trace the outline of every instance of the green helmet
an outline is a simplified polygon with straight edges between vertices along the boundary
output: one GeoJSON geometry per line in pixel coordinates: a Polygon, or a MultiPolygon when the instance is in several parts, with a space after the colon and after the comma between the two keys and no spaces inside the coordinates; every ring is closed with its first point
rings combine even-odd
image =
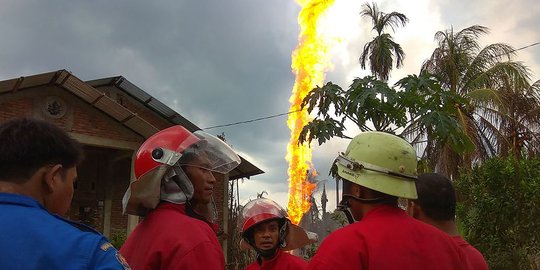
{"type": "Polygon", "coordinates": [[[417,193],[415,183],[417,172],[417,165],[416,152],[412,146],[404,140],[394,135],[381,132],[365,132],[356,136],[349,144],[345,153],[341,153],[336,160],[338,175],[342,178],[353,183],[387,194],[399,197],[411,199],[417,199],[417,193]]]}

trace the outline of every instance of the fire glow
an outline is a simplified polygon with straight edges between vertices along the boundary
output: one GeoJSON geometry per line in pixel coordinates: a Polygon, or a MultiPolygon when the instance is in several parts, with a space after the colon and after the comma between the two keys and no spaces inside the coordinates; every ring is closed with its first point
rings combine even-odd
{"type": "Polygon", "coordinates": [[[324,36],[317,32],[318,22],[322,15],[333,4],[334,0],[296,0],[302,8],[298,17],[298,22],[300,26],[299,44],[292,54],[292,69],[296,76],[295,82],[289,102],[291,103],[290,111],[299,111],[289,114],[287,124],[292,133],[287,148],[287,154],[286,159],[289,163],[288,174],[289,189],[288,208],[289,218],[294,224],[298,224],[303,216],[310,208],[310,196],[316,187],[314,183],[308,182],[308,172],[315,174],[315,170],[311,168],[311,150],[309,144],[298,144],[298,137],[303,127],[309,122],[310,116],[306,111],[300,111],[302,101],[309,92],[318,85],[323,86],[325,72],[331,67],[329,52],[329,45],[324,36]]]}

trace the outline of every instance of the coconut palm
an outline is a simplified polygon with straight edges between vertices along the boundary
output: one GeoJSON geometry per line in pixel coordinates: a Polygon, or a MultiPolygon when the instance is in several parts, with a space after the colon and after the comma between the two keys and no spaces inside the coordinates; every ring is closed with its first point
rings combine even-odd
{"type": "Polygon", "coordinates": [[[404,14],[396,12],[386,13],[379,11],[378,6],[374,3],[370,4],[366,3],[362,6],[361,16],[370,18],[372,20],[373,28],[377,33],[373,40],[365,45],[359,60],[362,68],[366,69],[366,62],[369,62],[370,69],[373,75],[384,81],[388,80],[389,74],[392,69],[394,62],[394,56],[396,61],[396,68],[400,68],[402,66],[405,55],[404,51],[398,43],[394,42],[392,37],[389,33],[384,33],[384,30],[389,27],[395,32],[395,29],[400,26],[404,26],[408,22],[408,18],[404,14]]]}
{"type": "Polygon", "coordinates": [[[424,130],[410,126],[407,133],[414,142],[423,141],[419,148],[424,149],[423,156],[435,169],[451,176],[457,174],[459,167],[468,167],[491,156],[502,153],[508,153],[510,149],[517,149],[512,146],[512,132],[523,134],[536,134],[538,124],[532,121],[529,108],[537,108],[540,104],[538,99],[534,98],[532,94],[536,88],[529,85],[529,71],[523,64],[510,60],[516,51],[508,44],[496,43],[482,48],[478,42],[480,36],[489,32],[488,28],[481,26],[475,25],[456,32],[452,29],[437,32],[435,36],[438,44],[431,57],[423,64],[421,73],[427,73],[434,74],[438,79],[443,91],[450,91],[464,97],[467,102],[454,104],[455,110],[454,117],[460,124],[461,128],[474,145],[475,151],[464,154],[457,153],[452,147],[452,142],[437,136],[432,136],[424,130]]]}
{"type": "Polygon", "coordinates": [[[511,87],[511,82],[507,82],[507,87],[502,88],[502,92],[504,108],[507,113],[507,117],[503,118],[500,124],[500,130],[506,136],[504,142],[498,144],[499,148],[499,153],[503,156],[513,155],[519,157],[523,155],[530,156],[536,156],[540,154],[540,124],[537,122],[540,117],[540,79],[529,86],[515,87],[511,87]]]}

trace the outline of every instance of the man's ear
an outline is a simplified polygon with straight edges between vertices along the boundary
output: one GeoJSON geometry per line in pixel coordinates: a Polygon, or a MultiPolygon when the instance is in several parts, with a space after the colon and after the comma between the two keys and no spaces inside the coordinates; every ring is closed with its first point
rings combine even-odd
{"type": "Polygon", "coordinates": [[[409,200],[409,206],[408,204],[409,213],[413,218],[418,219],[423,215],[423,212],[421,207],[419,204],[412,200],[409,200]]]}
{"type": "Polygon", "coordinates": [[[414,217],[414,211],[415,211],[414,209],[415,203],[414,201],[410,199],[406,199],[406,210],[409,216],[414,217]]]}
{"type": "Polygon", "coordinates": [[[51,166],[47,168],[44,174],[44,182],[43,182],[48,192],[52,192],[56,190],[56,188],[58,185],[59,181],[62,181],[61,176],[62,165],[58,164],[51,166]]]}

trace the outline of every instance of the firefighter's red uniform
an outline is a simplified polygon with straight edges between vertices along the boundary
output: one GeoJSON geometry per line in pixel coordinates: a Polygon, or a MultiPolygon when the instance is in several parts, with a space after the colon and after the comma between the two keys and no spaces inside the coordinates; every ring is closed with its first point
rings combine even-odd
{"type": "Polygon", "coordinates": [[[201,219],[213,221],[212,216],[200,216],[201,220],[193,217],[199,214],[187,212],[189,204],[196,203],[198,207],[212,206],[211,193],[203,192],[213,188],[215,181],[214,173],[225,175],[241,163],[240,157],[221,139],[201,131],[191,132],[181,126],[173,126],[158,132],[147,139],[137,151],[134,163],[134,172],[136,180],[131,183],[122,200],[124,211],[129,214],[145,217],[128,237],[120,252],[125,255],[134,270],[151,270],[199,269],[203,270],[224,269],[224,255],[215,233],[210,225],[201,219]],[[189,177],[187,172],[188,168],[192,172],[189,177]]]}
{"type": "Polygon", "coordinates": [[[220,245],[214,232],[208,224],[200,220],[187,216],[185,210],[185,205],[163,202],[154,210],[150,212],[147,216],[135,229],[119,251],[134,270],[142,269],[165,270],[185,269],[198,270],[224,269],[224,256],[220,245]]]}
{"type": "Polygon", "coordinates": [[[245,268],[245,270],[271,270],[275,269],[290,270],[302,270],[307,268],[307,262],[301,258],[298,257],[285,252],[280,249],[278,249],[275,256],[271,260],[261,261],[257,260],[252,263],[245,268]]]}
{"type": "Polygon", "coordinates": [[[463,253],[450,237],[436,228],[409,217],[406,212],[396,207],[386,206],[380,206],[370,211],[358,222],[349,225],[329,235],[320,246],[314,258],[310,261],[308,269],[338,269],[403,270],[416,270],[429,269],[447,270],[465,269],[462,265],[465,260],[463,253]]]}
{"type": "Polygon", "coordinates": [[[489,270],[489,268],[483,256],[476,248],[471,245],[460,236],[456,236],[452,237],[455,242],[461,249],[467,258],[469,262],[469,266],[471,270],[489,270]]]}

